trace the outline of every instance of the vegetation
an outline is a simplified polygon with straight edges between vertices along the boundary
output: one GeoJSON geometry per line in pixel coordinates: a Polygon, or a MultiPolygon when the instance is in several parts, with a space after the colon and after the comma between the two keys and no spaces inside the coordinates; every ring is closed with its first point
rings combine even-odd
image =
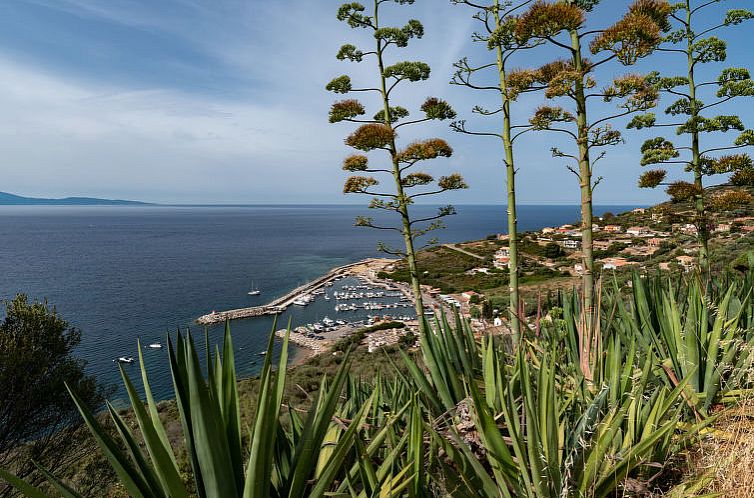
{"type": "MultiPolygon", "coordinates": [[[[91,376],[84,374],[85,363],[72,355],[80,340],[80,332],[73,328],[44,302],[29,302],[27,296],[19,294],[11,301],[5,302],[5,316],[0,325],[0,432],[0,467],[10,467],[20,476],[34,481],[39,479],[33,460],[55,471],[71,465],[92,449],[84,440],[78,430],[79,420],[76,407],[67,394],[64,385],[71,385],[79,394],[81,404],[92,409],[99,407],[106,392],[91,376]]],[[[10,493],[0,482],[0,497],[10,493]]]]}
{"type": "Polygon", "coordinates": [[[687,141],[682,147],[662,136],[647,140],[642,147],[642,165],[682,165],[693,177],[693,182],[677,181],[666,183],[667,171],[663,169],[649,170],[641,176],[639,187],[651,188],[666,184],[668,194],[674,201],[693,199],[695,212],[694,221],[700,246],[699,261],[703,269],[708,266],[710,229],[706,211],[710,200],[705,198],[705,177],[729,173],[733,182],[740,185],[751,185],[752,171],[752,159],[746,154],[718,155],[723,151],[735,150],[754,145],[754,131],[746,129],[740,118],[735,115],[708,116],[720,105],[739,97],[754,96],[754,85],[746,68],[724,68],[715,81],[703,81],[702,64],[723,63],[727,57],[725,42],[713,34],[722,28],[737,25],[754,18],[754,13],[744,9],[730,9],[721,20],[708,11],[715,2],[685,0],[675,5],[671,17],[676,28],[666,36],[660,51],[676,54],[687,62],[687,73],[681,76],[663,76],[656,72],[651,75],[652,83],[658,90],[677,98],[664,112],[676,122],[658,123],[655,115],[651,113],[637,116],[629,123],[629,128],[675,127],[677,135],[687,137],[687,141]],[[714,133],[725,133],[732,130],[741,132],[731,145],[721,147],[717,141],[705,147],[701,144],[703,136],[714,133]],[[702,99],[704,91],[709,87],[718,89],[712,101],[702,99]],[[675,121],[676,116],[686,116],[686,121],[675,121]]]}
{"type": "MultiPolygon", "coordinates": [[[[552,317],[527,332],[515,353],[508,336],[475,336],[463,319],[435,321],[431,334],[420,335],[421,362],[403,353],[402,367],[390,376],[361,379],[349,375],[350,353],[345,353],[333,377],[323,381],[305,411],[282,404],[286,378],[287,338],[275,370],[268,356],[259,379],[255,414],[248,428],[242,427],[230,332],[227,328],[224,347],[207,363],[205,380],[192,337],[179,335],[169,346],[169,359],[190,473],[185,474],[155,408],[146,373],[142,372],[147,404],[140,400],[127,374],[122,373],[139,429],[136,433],[110,405],[107,410],[118,435],[113,437],[83,404],[78,407],[120,482],[131,496],[445,496],[608,497],[638,489],[679,493],[693,482],[677,486],[664,462],[673,461],[715,417],[708,416],[750,389],[750,353],[754,338],[754,305],[750,302],[754,273],[724,275],[703,289],[696,279],[671,281],[636,277],[629,300],[616,289],[603,289],[597,313],[600,318],[599,335],[586,350],[581,300],[577,294],[558,294],[552,317]]],[[[0,475],[30,497],[48,496],[41,489],[2,471],[0,475]]],[[[49,472],[48,479],[62,496],[80,496],[49,472]]]]}
{"type": "Polygon", "coordinates": [[[536,47],[538,43],[527,40],[520,40],[515,34],[516,19],[514,13],[528,2],[495,1],[482,3],[466,0],[451,0],[456,4],[461,4],[472,7],[475,11],[474,17],[482,26],[482,32],[474,35],[474,41],[484,43],[491,53],[490,59],[495,62],[486,62],[478,66],[472,66],[466,57],[455,64],[456,70],[451,83],[479,91],[492,90],[499,94],[500,101],[491,110],[480,106],[474,107],[473,112],[485,116],[501,115],[500,132],[472,130],[468,128],[464,120],[455,122],[451,125],[456,131],[473,136],[492,137],[500,139],[503,150],[503,162],[506,172],[507,208],[507,229],[509,249],[509,298],[508,315],[516,342],[520,332],[521,303],[519,293],[518,237],[515,181],[516,171],[514,148],[514,140],[531,129],[529,125],[517,125],[513,122],[511,106],[517,99],[518,95],[532,90],[525,88],[520,89],[510,88],[507,80],[510,69],[510,58],[519,52],[536,47]],[[497,82],[493,87],[480,82],[480,77],[490,70],[495,70],[497,82]]]}
{"type": "MultiPolygon", "coordinates": [[[[344,192],[374,195],[370,208],[398,213],[400,226],[387,226],[370,217],[358,217],[356,225],[399,232],[406,248],[380,247],[405,258],[389,276],[412,284],[421,334],[406,333],[398,343],[372,355],[360,346],[366,333],[402,326],[393,322],[360,329],[305,365],[288,370],[288,335],[276,365],[268,354],[258,379],[238,385],[229,324],[223,345],[202,364],[191,333],[169,337],[167,350],[176,400],[163,412],[153,398],[148,376],[140,360],[144,400],[124,370],[120,370],[132,409],[123,413],[107,402],[101,415],[103,392],[70,354],[80,336],[43,303],[29,304],[23,295],[8,304],[0,338],[0,479],[29,497],[97,495],[101,490],[83,489],[67,478],[69,465],[95,443],[117,483],[115,494],[137,497],[457,497],[600,498],[661,494],[678,498],[695,496],[710,489],[709,474],[680,477],[678,463],[720,417],[754,393],[754,253],[749,252],[753,235],[740,235],[730,243],[709,238],[707,210],[716,211],[733,225],[726,228],[754,233],[754,225],[736,225],[752,206],[752,160],[745,154],[718,156],[713,153],[754,145],[754,132],[745,129],[737,116],[704,117],[703,111],[734,98],[754,95],[748,69],[728,67],[716,81],[698,82],[697,65],[725,60],[725,43],[708,33],[754,18],[748,10],[731,10],[719,25],[698,28],[698,15],[717,1],[671,5],[663,0],[636,0],[621,19],[603,30],[587,23],[598,0],[451,1],[473,7],[484,31],[476,36],[495,56],[480,66],[457,62],[454,83],[493,91],[502,98],[491,111],[477,106],[473,113],[503,118],[498,132],[478,131],[457,120],[451,127],[463,133],[496,137],[502,141],[509,204],[510,272],[488,267],[501,243],[496,240],[419,250],[414,241],[441,226],[442,218],[456,213],[451,206],[441,207],[435,216],[417,220],[409,214],[416,199],[467,187],[458,173],[437,178],[413,168],[424,161],[453,155],[450,146],[438,137],[398,147],[398,130],[404,126],[456,117],[448,103],[432,96],[419,107],[425,116],[408,121],[409,110],[393,104],[393,92],[402,82],[427,80],[431,71],[425,63],[408,61],[386,65],[386,55],[424,34],[423,25],[412,18],[402,28],[383,25],[385,0],[375,0],[371,10],[356,2],[342,5],[337,19],[374,35],[373,51],[343,44],[336,58],[356,62],[373,59],[379,74],[375,87],[354,87],[349,76],[334,78],[326,88],[336,93],[365,92],[379,99],[378,112],[369,120],[364,104],[351,98],[332,104],[329,121],[359,123],[345,143],[365,154],[383,150],[390,164],[375,167],[363,153],[346,157],[342,169],[357,174],[346,181],[344,192]],[[604,239],[602,256],[623,254],[638,262],[657,256],[678,272],[617,271],[596,280],[592,203],[595,164],[624,137],[609,122],[655,108],[662,91],[681,97],[665,113],[689,116],[685,123],[657,124],[652,113],[633,117],[629,129],[678,125],[678,135],[689,135],[691,147],[678,147],[661,136],[642,146],[643,164],[682,163],[695,179],[667,186],[673,202],[651,210],[652,222],[673,231],[672,218],[689,211],[695,213],[702,271],[690,271],[692,232],[650,243],[637,227],[620,240],[604,239]],[[527,303],[520,292],[527,283],[551,281],[568,263],[567,226],[545,241],[517,231],[513,140],[529,130],[558,132],[568,137],[572,152],[553,147],[552,156],[567,159],[580,184],[583,276],[580,288],[552,291],[527,303]],[[507,309],[512,332],[489,329],[478,333],[464,317],[438,315],[431,324],[424,317],[420,281],[446,292],[485,290],[485,296],[470,299],[472,317],[492,317],[494,309],[507,309]],[[689,72],[683,77],[628,74],[600,83],[610,62],[630,66],[658,50],[685,54],[689,72]],[[512,107],[521,93],[541,91],[557,105],[541,105],[525,126],[512,122],[512,107]],[[529,48],[562,51],[567,55],[538,68],[510,69],[510,58],[529,48]],[[731,147],[701,148],[702,132],[742,131],[731,147]],[[706,190],[701,177],[730,172],[732,186],[706,190]],[[394,190],[379,192],[377,178],[360,174],[380,174],[393,179],[394,190]],[[718,100],[704,105],[698,90],[715,84],[718,100]],[[497,72],[490,87],[473,80],[485,68],[497,72]],[[616,112],[592,105],[592,98],[619,105],[616,112]],[[91,439],[82,438],[76,411],[81,415],[91,439]],[[721,266],[707,264],[712,253],[721,266]],[[677,162],[683,150],[692,157],[677,162]],[[622,241],[635,251],[625,254],[622,241]]],[[[643,209],[605,217],[618,227],[634,226],[647,220],[643,209]]],[[[640,187],[662,185],[667,172],[653,169],[641,176],[640,187]]],[[[397,5],[414,4],[414,0],[392,0],[397,5]]]]}
{"type": "Polygon", "coordinates": [[[593,326],[588,318],[594,305],[593,208],[593,191],[600,179],[593,180],[593,167],[605,155],[604,151],[594,158],[594,152],[622,142],[621,133],[611,127],[610,120],[655,107],[658,96],[646,77],[634,74],[615,77],[612,82],[599,83],[597,69],[614,60],[625,66],[633,65],[638,59],[648,56],[661,41],[661,33],[670,27],[666,21],[671,9],[666,2],[657,0],[638,0],[631,5],[627,13],[613,25],[604,29],[595,29],[585,23],[597,0],[571,0],[556,3],[534,2],[518,19],[514,34],[521,40],[541,40],[548,43],[552,48],[565,51],[568,58],[555,60],[535,70],[527,69],[508,76],[521,89],[538,85],[544,89],[547,99],[565,99],[571,110],[560,106],[544,105],[537,109],[530,121],[535,129],[559,132],[572,140],[576,150],[570,154],[558,148],[552,148],[553,156],[573,161],[567,168],[578,178],[581,196],[581,224],[583,263],[583,280],[582,289],[588,325],[593,326]],[[596,97],[606,102],[618,104],[618,111],[599,114],[590,103],[596,97]],[[593,55],[599,57],[594,61],[586,59],[586,46],[593,55]]]}
{"type": "MultiPolygon", "coordinates": [[[[357,217],[356,225],[400,233],[405,243],[405,249],[392,248],[380,242],[381,251],[405,257],[408,263],[417,316],[422,316],[423,306],[419,275],[416,266],[415,239],[442,227],[442,218],[455,214],[455,209],[450,205],[439,208],[436,215],[418,219],[410,217],[410,206],[415,200],[449,191],[468,188],[461,175],[455,173],[436,179],[428,173],[414,170],[418,163],[442,157],[451,157],[454,151],[443,139],[435,138],[414,142],[400,149],[397,144],[398,130],[403,127],[435,120],[452,119],[457,115],[447,102],[433,97],[427,98],[421,107],[424,117],[408,121],[409,109],[392,105],[393,93],[400,83],[424,81],[430,77],[430,67],[424,62],[405,61],[386,66],[386,55],[390,49],[406,47],[411,39],[423,37],[424,29],[419,20],[411,19],[401,28],[383,26],[379,13],[385,0],[374,1],[373,11],[367,16],[365,7],[358,3],[344,3],[338,11],[337,18],[354,29],[366,29],[373,32],[375,43],[374,50],[363,51],[352,44],[343,45],[337,55],[337,59],[361,62],[366,58],[374,58],[378,71],[378,81],[376,87],[354,88],[350,77],[346,75],[335,78],[325,87],[330,91],[342,94],[357,92],[377,93],[380,99],[379,111],[371,118],[361,118],[367,113],[364,105],[354,98],[333,103],[330,112],[330,122],[352,122],[361,124],[346,140],[346,144],[362,152],[385,151],[389,157],[389,166],[371,166],[368,156],[360,154],[349,156],[343,161],[343,170],[355,173],[377,173],[392,177],[395,189],[391,192],[377,192],[372,189],[380,184],[375,177],[357,175],[347,178],[343,193],[359,193],[373,196],[369,208],[395,212],[400,216],[401,224],[397,227],[384,225],[370,217],[357,217]]],[[[414,0],[395,0],[399,4],[411,4],[414,0]]]]}

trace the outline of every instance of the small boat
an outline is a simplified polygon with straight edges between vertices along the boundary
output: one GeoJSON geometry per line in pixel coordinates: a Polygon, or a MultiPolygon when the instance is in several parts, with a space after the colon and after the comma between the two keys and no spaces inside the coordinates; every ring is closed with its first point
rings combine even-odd
{"type": "Polygon", "coordinates": [[[121,363],[125,363],[129,364],[134,362],[135,361],[133,357],[127,356],[129,357],[122,356],[117,359],[117,362],[121,363]]]}
{"type": "Polygon", "coordinates": [[[261,351],[263,352],[259,352],[258,355],[263,356],[265,356],[267,353],[267,351],[261,351]]]}
{"type": "Polygon", "coordinates": [[[247,292],[247,295],[252,296],[256,296],[261,294],[261,291],[255,287],[255,286],[252,280],[252,283],[251,290],[247,292]]]}
{"type": "Polygon", "coordinates": [[[158,342],[156,342],[148,345],[149,348],[154,349],[160,349],[162,348],[162,344],[158,342]]]}

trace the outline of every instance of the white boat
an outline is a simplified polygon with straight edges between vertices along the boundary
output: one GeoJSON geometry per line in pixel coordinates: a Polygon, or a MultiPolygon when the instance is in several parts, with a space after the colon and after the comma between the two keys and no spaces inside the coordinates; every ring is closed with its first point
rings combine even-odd
{"type": "Polygon", "coordinates": [[[116,360],[120,363],[125,363],[129,364],[134,362],[135,361],[134,358],[129,356],[130,357],[121,356],[123,357],[120,357],[116,360]]]}
{"type": "Polygon", "coordinates": [[[308,300],[302,299],[304,298],[300,298],[293,301],[293,304],[299,306],[306,306],[309,304],[308,300]]]}
{"type": "Polygon", "coordinates": [[[246,295],[255,296],[260,295],[261,293],[261,291],[255,287],[255,286],[252,280],[252,287],[250,291],[246,293],[248,294],[246,295]]]}
{"type": "Polygon", "coordinates": [[[152,349],[160,349],[162,348],[162,344],[158,342],[154,343],[150,343],[148,347],[152,349]]]}
{"type": "Polygon", "coordinates": [[[265,356],[267,353],[267,351],[261,351],[263,352],[259,352],[258,355],[263,356],[265,356]]]}

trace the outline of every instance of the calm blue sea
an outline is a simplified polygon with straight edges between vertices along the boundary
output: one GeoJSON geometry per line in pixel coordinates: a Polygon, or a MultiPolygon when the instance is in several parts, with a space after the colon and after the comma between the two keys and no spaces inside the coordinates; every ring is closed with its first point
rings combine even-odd
{"type": "MultiPolygon", "coordinates": [[[[47,299],[65,319],[82,331],[82,342],[76,353],[88,362],[88,370],[104,382],[121,385],[114,357],[136,354],[136,337],[144,344],[165,339],[166,333],[190,327],[201,335],[191,322],[207,312],[263,303],[339,265],[378,255],[375,242],[386,233],[352,226],[357,214],[374,214],[359,206],[145,207],[112,207],[4,206],[0,208],[0,298],[7,299],[22,291],[35,299],[47,299]],[[263,292],[257,299],[246,295],[252,282],[263,292]]],[[[505,231],[505,206],[458,206],[459,215],[447,219],[448,228],[437,233],[443,242],[461,242],[505,231]]],[[[255,374],[272,325],[271,317],[234,322],[232,328],[239,372],[246,376],[255,374]]],[[[578,206],[520,206],[519,218],[522,231],[571,222],[579,218],[578,206]]],[[[172,398],[172,386],[164,350],[144,350],[146,363],[157,399],[172,398]]],[[[333,312],[331,303],[320,302],[290,311],[294,325],[316,321],[333,312]]],[[[627,206],[600,206],[596,213],[626,211],[627,206]]],[[[435,208],[429,206],[415,206],[416,216],[434,213],[435,208]]],[[[210,330],[211,342],[222,338],[220,329],[210,330]]],[[[133,377],[138,377],[138,365],[126,366],[133,377]]],[[[386,238],[398,247],[400,240],[386,238]]]]}

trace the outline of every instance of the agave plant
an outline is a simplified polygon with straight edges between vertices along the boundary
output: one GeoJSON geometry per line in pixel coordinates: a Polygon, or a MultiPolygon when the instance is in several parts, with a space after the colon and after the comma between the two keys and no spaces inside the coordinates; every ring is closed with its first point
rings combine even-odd
{"type": "MultiPolygon", "coordinates": [[[[226,326],[223,349],[208,359],[205,380],[192,336],[178,334],[175,349],[169,337],[169,358],[176,400],[183,430],[183,442],[191,464],[191,478],[186,482],[181,476],[177,459],[158,414],[141,356],[141,371],[147,404],[143,403],[127,374],[120,370],[142,438],[138,439],[120,414],[108,402],[107,411],[117,431],[118,440],[108,433],[97,418],[80,403],[75,393],[70,392],[87,425],[126,491],[133,497],[182,497],[195,496],[212,498],[321,497],[341,489],[339,496],[376,496],[398,494],[412,483],[414,464],[398,469],[391,463],[374,468],[368,465],[393,430],[393,424],[408,408],[404,408],[384,424],[367,445],[360,439],[368,415],[375,415],[376,390],[366,393],[351,386],[351,400],[344,403],[340,396],[348,382],[348,355],[330,383],[324,381],[305,418],[297,410],[289,409],[287,428],[282,422],[283,393],[288,355],[288,336],[284,339],[277,369],[273,368],[271,355],[267,355],[259,380],[260,386],[252,427],[242,429],[230,327],[226,326]]],[[[0,469],[0,476],[26,495],[35,498],[48,496],[41,490],[0,469]]],[[[60,480],[41,469],[56,492],[68,498],[81,496],[60,480]]],[[[405,440],[394,446],[393,451],[405,452],[405,440]]],[[[270,335],[268,351],[272,350],[274,335],[270,335]]]]}
{"type": "Polygon", "coordinates": [[[678,385],[679,379],[689,378],[688,402],[695,410],[706,413],[713,404],[719,402],[731,394],[730,390],[739,391],[743,377],[750,367],[750,350],[754,344],[751,327],[740,328],[741,319],[748,308],[749,294],[739,297],[737,282],[729,282],[726,290],[717,296],[712,292],[703,290],[702,286],[696,279],[676,285],[657,279],[645,279],[635,275],[633,281],[632,308],[621,307],[622,320],[641,341],[644,347],[652,354],[665,373],[669,383],[678,385]]]}

